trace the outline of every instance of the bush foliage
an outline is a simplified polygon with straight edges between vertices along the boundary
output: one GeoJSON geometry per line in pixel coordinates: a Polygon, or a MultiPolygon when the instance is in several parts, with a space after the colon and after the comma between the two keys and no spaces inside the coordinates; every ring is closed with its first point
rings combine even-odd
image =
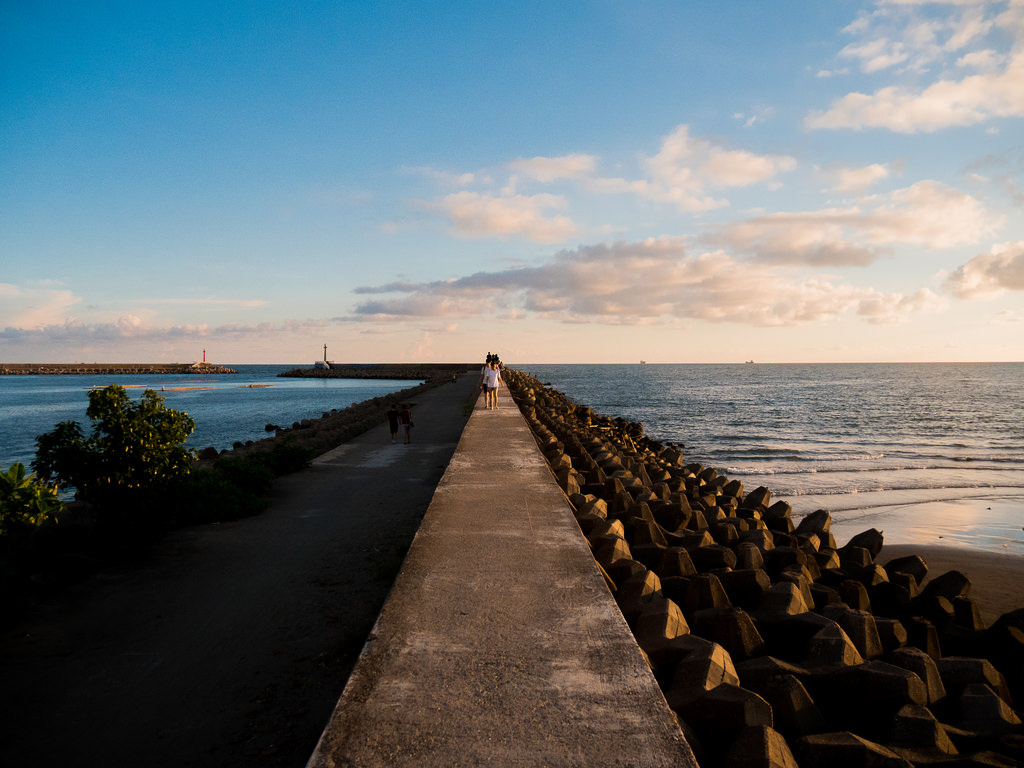
{"type": "Polygon", "coordinates": [[[185,478],[190,470],[194,452],[183,445],[196,425],[188,414],[165,407],[161,396],[147,389],[138,401],[132,402],[123,386],[113,385],[90,393],[86,414],[92,422],[91,435],[86,438],[77,422],[60,422],[52,432],[38,436],[36,441],[37,453],[33,468],[41,478],[76,487],[78,498],[104,505],[114,505],[141,492],[148,494],[157,493],[185,478]]]}

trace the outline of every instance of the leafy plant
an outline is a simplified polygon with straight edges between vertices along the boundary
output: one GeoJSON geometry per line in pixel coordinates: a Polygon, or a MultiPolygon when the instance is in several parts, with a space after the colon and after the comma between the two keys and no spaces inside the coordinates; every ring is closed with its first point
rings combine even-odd
{"type": "Polygon", "coordinates": [[[55,488],[47,485],[39,480],[35,475],[26,475],[26,470],[23,464],[16,462],[10,466],[6,472],[0,473],[0,537],[12,535],[56,520],[56,515],[63,507],[55,488]]]}
{"type": "Polygon", "coordinates": [[[114,385],[90,392],[86,414],[92,422],[91,436],[85,438],[77,422],[60,422],[53,432],[36,437],[37,456],[32,467],[43,480],[53,480],[76,488],[80,498],[102,504],[114,504],[139,495],[152,495],[186,477],[191,467],[193,452],[182,445],[194,429],[195,422],[188,414],[165,407],[161,396],[147,389],[138,401],[132,403],[124,387],[114,385]]]}

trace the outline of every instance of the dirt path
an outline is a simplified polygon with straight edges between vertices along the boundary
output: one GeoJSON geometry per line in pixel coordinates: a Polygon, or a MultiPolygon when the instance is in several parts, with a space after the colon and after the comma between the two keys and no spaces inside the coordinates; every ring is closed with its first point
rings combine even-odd
{"type": "Polygon", "coordinates": [[[258,518],[182,530],[166,538],[146,566],[102,573],[38,610],[0,638],[0,765],[175,766],[304,766],[330,714],[464,427],[478,378],[470,373],[417,398],[412,445],[392,445],[384,424],[320,457],[312,468],[277,481],[270,508],[258,518]]]}

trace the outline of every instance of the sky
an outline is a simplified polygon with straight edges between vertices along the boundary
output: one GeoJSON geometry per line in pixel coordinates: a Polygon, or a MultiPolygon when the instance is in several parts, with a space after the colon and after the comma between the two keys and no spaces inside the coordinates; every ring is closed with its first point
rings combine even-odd
{"type": "Polygon", "coordinates": [[[649,363],[1024,361],[1024,0],[830,0],[682,2],[675,0],[295,2],[105,2],[40,2],[0,4],[0,362],[193,362],[310,364],[324,355],[338,362],[476,361],[495,351],[508,363],[649,363]]]}

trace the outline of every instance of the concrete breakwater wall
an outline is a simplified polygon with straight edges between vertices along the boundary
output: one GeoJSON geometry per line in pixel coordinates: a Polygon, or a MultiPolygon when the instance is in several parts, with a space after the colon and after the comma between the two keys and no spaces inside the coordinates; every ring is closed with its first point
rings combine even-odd
{"type": "Polygon", "coordinates": [[[298,368],[280,373],[280,377],[307,378],[385,379],[418,379],[447,378],[470,371],[479,371],[481,363],[416,363],[400,364],[396,363],[366,364],[332,364],[330,368],[314,367],[298,368]]]}
{"type": "Polygon", "coordinates": [[[211,364],[194,363],[2,363],[0,367],[0,375],[138,375],[155,374],[159,375],[178,374],[233,374],[238,372],[230,368],[211,364]]]}
{"type": "Polygon", "coordinates": [[[872,528],[839,547],[830,530],[830,514],[822,509],[796,522],[787,503],[773,500],[767,487],[752,490],[699,464],[685,464],[681,448],[649,439],[640,424],[602,416],[513,369],[505,377],[572,508],[606,580],[703,768],[746,766],[1019,766],[1024,758],[1024,729],[1012,703],[1024,698],[1024,609],[1008,613],[986,628],[969,595],[970,581],[959,571],[931,575],[921,556],[876,563],[883,535],[872,528]]]}

